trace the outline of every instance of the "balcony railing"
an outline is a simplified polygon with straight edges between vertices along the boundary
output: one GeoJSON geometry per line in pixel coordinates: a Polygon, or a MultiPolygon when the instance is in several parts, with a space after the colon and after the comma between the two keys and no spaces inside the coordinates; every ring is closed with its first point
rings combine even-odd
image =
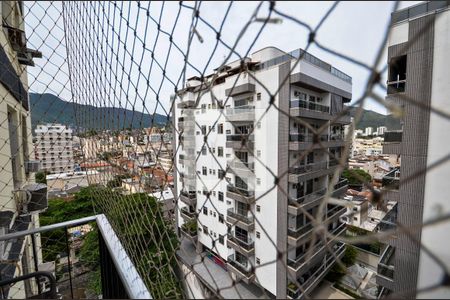
{"type": "Polygon", "coordinates": [[[226,136],[226,141],[254,141],[254,135],[252,134],[231,134],[226,136]]]}
{"type": "Polygon", "coordinates": [[[235,159],[229,162],[228,163],[229,167],[233,169],[242,170],[248,170],[253,172],[254,170],[254,163],[252,162],[245,162],[239,159],[235,159]]]}
{"type": "Polygon", "coordinates": [[[251,267],[249,268],[247,267],[235,260],[234,255],[229,255],[227,263],[239,271],[241,274],[247,278],[248,278],[252,277],[254,273],[251,267]]]}
{"type": "Polygon", "coordinates": [[[327,134],[321,135],[318,136],[316,141],[315,135],[311,134],[307,134],[292,132],[290,132],[289,141],[292,142],[324,142],[328,141],[328,136],[327,134]]]}
{"type": "MultiPolygon", "coordinates": [[[[0,236],[0,242],[4,242],[11,250],[21,248],[13,245],[23,242],[26,238],[32,241],[31,246],[34,254],[26,266],[21,271],[24,276],[15,277],[13,272],[10,278],[2,277],[0,284],[0,288],[5,298],[13,297],[12,293],[20,288],[14,285],[25,280],[36,287],[25,291],[26,298],[74,298],[75,289],[86,289],[86,283],[81,281],[76,277],[93,271],[91,265],[83,265],[77,256],[76,247],[83,243],[83,236],[72,234],[81,227],[91,228],[88,234],[94,230],[98,230],[98,264],[103,298],[131,298],[148,299],[152,297],[146,286],[105,215],[96,215],[88,217],[8,234],[0,236]],[[42,250],[46,251],[48,245],[37,243],[37,237],[45,233],[55,235],[55,241],[64,241],[64,249],[68,250],[67,256],[55,261],[49,271],[40,271],[42,267],[39,263],[37,253],[42,250]],[[57,271],[63,277],[56,282],[53,277],[57,271]],[[55,285],[59,294],[55,296],[55,285]]],[[[46,252],[53,253],[53,248],[49,248],[46,252]]],[[[95,239],[89,242],[95,242],[95,239]]]]}
{"type": "Polygon", "coordinates": [[[184,207],[180,209],[181,215],[190,220],[196,218],[196,212],[188,209],[187,207],[184,207]]]}
{"type": "Polygon", "coordinates": [[[305,234],[310,232],[313,228],[313,224],[311,223],[309,223],[297,229],[288,229],[288,236],[292,237],[292,238],[296,239],[305,234]]]}
{"type": "Polygon", "coordinates": [[[242,248],[246,250],[246,251],[250,251],[254,249],[254,241],[252,241],[250,237],[240,237],[234,234],[236,233],[232,232],[228,234],[228,241],[232,242],[238,245],[242,248]]]}
{"type": "Polygon", "coordinates": [[[383,187],[385,187],[393,189],[397,189],[399,188],[400,180],[400,170],[399,168],[395,168],[384,176],[382,179],[382,183],[383,187]]]}
{"type": "Polygon", "coordinates": [[[392,142],[394,143],[398,143],[402,141],[402,131],[386,131],[384,134],[384,143],[388,143],[392,142]]]}
{"type": "Polygon", "coordinates": [[[323,197],[325,195],[327,188],[323,188],[306,195],[292,200],[292,202],[295,202],[299,204],[309,203],[319,199],[323,197]]]}
{"type": "Polygon", "coordinates": [[[388,246],[384,251],[382,255],[381,256],[378,266],[378,271],[377,269],[378,274],[384,276],[388,278],[393,279],[394,273],[394,267],[392,263],[394,257],[395,249],[394,247],[390,246],[388,246]]]}
{"type": "Polygon", "coordinates": [[[293,108],[300,108],[315,111],[327,113],[329,113],[330,109],[329,106],[322,105],[314,102],[312,102],[301,100],[295,99],[290,101],[290,107],[293,108]]]}
{"type": "Polygon", "coordinates": [[[334,185],[334,190],[337,190],[343,187],[348,185],[348,180],[346,179],[342,179],[344,180],[340,180],[337,184],[334,185]]]}
{"type": "Polygon", "coordinates": [[[242,188],[234,186],[229,184],[227,187],[227,191],[233,193],[234,193],[247,197],[254,197],[255,193],[256,192],[252,191],[242,188]]]}
{"type": "Polygon", "coordinates": [[[232,208],[231,208],[227,210],[227,216],[240,221],[248,225],[252,224],[254,221],[253,215],[249,216],[246,213],[245,215],[236,211],[232,208]]]}
{"type": "Polygon", "coordinates": [[[246,106],[241,106],[233,108],[226,108],[226,115],[229,116],[241,114],[250,114],[255,112],[255,108],[254,106],[250,106],[244,105],[246,106]]]}
{"type": "Polygon", "coordinates": [[[323,170],[328,168],[328,162],[326,161],[322,161],[324,162],[318,162],[305,165],[303,165],[292,167],[289,168],[289,173],[292,174],[300,174],[312,172],[320,170],[323,170]]]}

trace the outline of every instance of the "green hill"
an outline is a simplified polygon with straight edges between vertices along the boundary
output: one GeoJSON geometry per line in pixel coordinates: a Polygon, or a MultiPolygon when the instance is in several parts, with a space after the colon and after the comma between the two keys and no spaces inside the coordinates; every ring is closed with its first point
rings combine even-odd
{"type": "MultiPolygon", "coordinates": [[[[386,126],[388,130],[397,130],[402,129],[401,124],[399,119],[395,118],[391,115],[385,115],[369,110],[363,110],[362,117],[356,125],[356,129],[364,129],[367,127],[372,127],[375,129],[381,126],[386,126]]],[[[356,113],[357,107],[352,107],[350,112],[353,117],[356,113]]]]}
{"type": "Polygon", "coordinates": [[[46,93],[42,94],[30,93],[31,120],[33,130],[37,124],[50,123],[58,123],[70,126],[77,126],[89,129],[109,129],[113,130],[131,127],[136,128],[150,127],[153,122],[157,126],[163,126],[168,122],[167,117],[159,114],[152,115],[122,108],[104,107],[97,107],[89,105],[84,105],[65,101],[54,95],[46,93]]]}

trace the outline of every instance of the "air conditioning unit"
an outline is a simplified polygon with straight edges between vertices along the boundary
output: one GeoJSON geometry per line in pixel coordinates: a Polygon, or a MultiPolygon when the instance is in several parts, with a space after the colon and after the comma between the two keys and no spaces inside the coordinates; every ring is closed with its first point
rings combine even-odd
{"type": "Polygon", "coordinates": [[[299,97],[300,96],[300,92],[298,91],[294,91],[294,95],[295,97],[299,97]]]}
{"type": "Polygon", "coordinates": [[[48,207],[47,185],[39,183],[33,183],[24,186],[20,189],[14,191],[17,207],[20,216],[28,215],[41,212],[47,209],[48,207]]]}
{"type": "Polygon", "coordinates": [[[33,161],[26,161],[25,164],[25,173],[30,174],[28,173],[38,172],[40,169],[40,162],[35,160],[33,161]]]}

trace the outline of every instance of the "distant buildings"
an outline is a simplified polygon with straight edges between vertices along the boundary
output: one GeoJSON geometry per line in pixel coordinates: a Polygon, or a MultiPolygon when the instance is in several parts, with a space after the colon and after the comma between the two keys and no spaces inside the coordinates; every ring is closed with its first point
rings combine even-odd
{"type": "Polygon", "coordinates": [[[379,136],[383,136],[384,133],[387,129],[387,127],[383,126],[379,126],[381,127],[377,127],[376,135],[377,134],[379,136]]]}
{"type": "Polygon", "coordinates": [[[40,161],[41,163],[42,170],[50,174],[59,173],[64,173],[73,171],[74,164],[73,155],[72,130],[63,125],[57,124],[48,124],[46,125],[38,125],[35,131],[36,140],[35,147],[35,153],[36,159],[40,161]]]}

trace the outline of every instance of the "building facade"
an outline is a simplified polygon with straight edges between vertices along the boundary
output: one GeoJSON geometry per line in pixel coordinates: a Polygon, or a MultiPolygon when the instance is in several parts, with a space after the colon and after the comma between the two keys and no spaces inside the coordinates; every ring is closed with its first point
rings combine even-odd
{"type": "MultiPolygon", "coordinates": [[[[318,284],[338,257],[343,254],[345,245],[330,241],[333,254],[327,252],[321,243],[314,245],[314,254],[308,264],[304,259],[314,230],[311,221],[302,213],[303,209],[315,217],[317,211],[344,150],[344,125],[350,124],[350,117],[341,113],[351,98],[352,86],[350,77],[301,49],[288,53],[273,47],[268,47],[252,54],[250,58],[228,64],[204,79],[193,77],[187,81],[187,87],[177,94],[173,123],[180,134],[174,134],[174,149],[178,149],[174,169],[176,194],[179,195],[177,221],[180,234],[194,242],[198,252],[207,251],[227,265],[228,272],[234,279],[262,287],[267,292],[277,297],[302,298],[318,284]],[[324,130],[318,135],[313,135],[311,128],[324,130]],[[301,54],[304,58],[295,66],[295,61],[301,54]],[[296,286],[294,282],[302,286],[303,292],[296,286]],[[273,103],[277,108],[267,109],[273,103]]],[[[338,218],[345,212],[345,208],[328,204],[325,208],[324,223],[332,234],[341,234],[345,228],[338,218]]],[[[345,180],[336,184],[336,194],[345,192],[347,186],[345,180]]]]}
{"type": "Polygon", "coordinates": [[[73,144],[72,130],[63,125],[57,124],[49,124],[45,125],[38,125],[35,130],[36,140],[35,152],[36,158],[41,162],[42,170],[52,174],[57,173],[63,173],[72,172],[74,164],[73,155],[73,144]]]}
{"type": "MultiPolygon", "coordinates": [[[[442,268],[421,249],[421,243],[448,265],[449,259],[447,243],[435,243],[450,230],[449,225],[443,225],[436,229],[422,229],[422,223],[450,211],[450,207],[444,199],[450,191],[448,180],[450,174],[447,162],[435,169],[422,172],[447,154],[450,123],[447,118],[443,118],[426,107],[441,108],[448,113],[448,94],[450,90],[450,80],[448,76],[450,45],[449,41],[450,23],[449,1],[433,1],[422,3],[393,13],[388,48],[388,87],[386,100],[392,104],[399,106],[403,109],[403,131],[385,132],[383,152],[399,155],[401,159],[401,167],[393,169],[384,179],[384,199],[398,201],[397,222],[408,229],[408,233],[399,229],[395,238],[390,239],[380,259],[377,282],[384,287],[387,293],[393,292],[397,297],[414,298],[418,289],[425,288],[441,282],[443,275],[442,268]],[[410,101],[418,102],[422,105],[415,104],[410,101]]],[[[444,287],[418,296],[428,298],[448,297],[449,289],[444,287]]]]}
{"type": "MultiPolygon", "coordinates": [[[[1,180],[0,187],[1,191],[0,200],[0,236],[10,233],[39,227],[39,212],[46,208],[46,185],[34,185],[34,176],[38,166],[36,162],[31,160],[32,143],[30,110],[28,94],[27,67],[33,65],[33,57],[39,54],[35,51],[27,48],[23,20],[23,4],[19,1],[3,1],[0,5],[0,13],[2,20],[0,35],[0,116],[1,120],[0,135],[3,145],[0,150],[0,176],[1,180]],[[40,193],[42,197],[36,197],[35,191],[40,193]]],[[[0,276],[2,280],[6,280],[36,271],[35,262],[39,265],[42,261],[42,255],[40,250],[34,253],[31,244],[31,238],[29,237],[6,241],[0,241],[0,276]]],[[[4,299],[15,298],[26,298],[38,289],[35,280],[26,280],[1,289],[0,297],[4,299]]],[[[36,245],[40,248],[40,238],[36,237],[36,245]]]]}

